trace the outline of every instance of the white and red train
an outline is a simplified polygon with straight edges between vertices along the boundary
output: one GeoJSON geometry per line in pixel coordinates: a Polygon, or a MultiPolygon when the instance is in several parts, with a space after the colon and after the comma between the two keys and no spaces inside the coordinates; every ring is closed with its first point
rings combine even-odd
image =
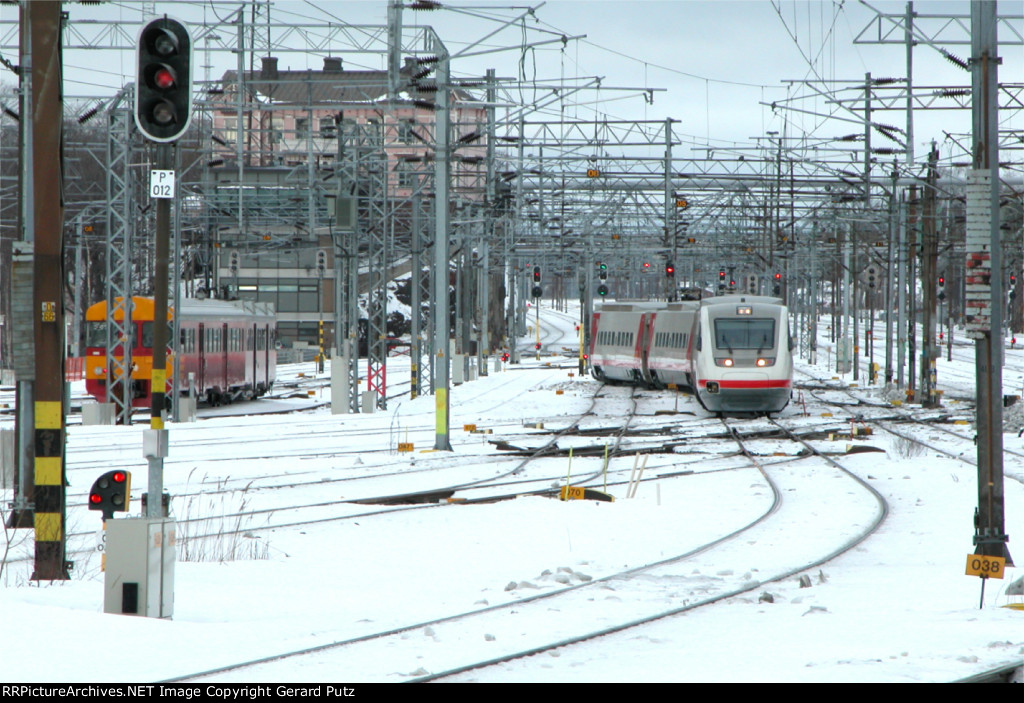
{"type": "Polygon", "coordinates": [[[593,315],[590,361],[594,378],[663,388],[669,384],[689,388],[707,410],[720,413],[733,412],[771,413],[780,411],[788,404],[792,391],[793,360],[787,309],[779,299],[753,295],[730,295],[675,303],[607,303],[593,315]]]}

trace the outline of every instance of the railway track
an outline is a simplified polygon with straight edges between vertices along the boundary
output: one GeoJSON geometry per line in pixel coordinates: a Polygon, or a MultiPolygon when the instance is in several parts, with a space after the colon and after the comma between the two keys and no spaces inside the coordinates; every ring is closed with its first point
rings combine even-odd
{"type": "MultiPolygon", "coordinates": [[[[712,520],[696,533],[689,531],[679,554],[647,564],[591,578],[570,570],[553,574],[563,585],[554,592],[538,593],[503,604],[320,645],[202,672],[206,680],[230,680],[234,677],[257,678],[286,678],[296,656],[302,658],[301,669],[307,673],[323,666],[337,680],[345,662],[361,662],[356,680],[434,680],[459,675],[482,666],[491,666],[578,643],[590,641],[762,589],[775,578],[784,579],[818,565],[860,542],[880,521],[854,538],[847,535],[840,546],[823,554],[753,575],[733,573],[730,569],[708,567],[706,559],[723,563],[741,558],[733,551],[750,552],[749,541],[763,542],[766,533],[753,540],[751,533],[774,516],[783,502],[781,496],[795,484],[780,489],[770,474],[781,473],[785,482],[797,479],[784,477],[796,467],[821,457],[808,449],[765,461],[757,457],[763,451],[742,438],[749,422],[722,425],[738,449],[718,453],[722,461],[732,461],[734,465],[695,472],[659,472],[659,483],[677,482],[682,492],[695,481],[726,481],[733,491],[754,491],[764,495],[755,514],[734,515],[726,522],[736,528],[723,535],[721,522],[712,520]],[[487,648],[506,650],[501,656],[459,664],[460,656],[440,645],[429,661],[402,671],[402,656],[413,662],[423,655],[422,633],[438,644],[455,639],[488,642],[487,648]],[[536,632],[507,633],[501,625],[514,613],[523,617],[525,608],[576,614],[536,632]],[[383,669],[365,669],[369,661],[378,661],[383,669]],[[584,629],[579,622],[581,612],[588,621],[584,629]],[[595,610],[594,602],[604,600],[602,607],[595,610]],[[697,563],[701,574],[692,573],[697,563]],[[613,591],[614,600],[605,598],[613,591]]],[[[810,468],[799,470],[800,480],[820,472],[810,468]]],[[[785,523],[789,528],[806,517],[791,516],[785,523]]],[[[777,427],[775,431],[786,434],[785,428],[777,427]]]]}

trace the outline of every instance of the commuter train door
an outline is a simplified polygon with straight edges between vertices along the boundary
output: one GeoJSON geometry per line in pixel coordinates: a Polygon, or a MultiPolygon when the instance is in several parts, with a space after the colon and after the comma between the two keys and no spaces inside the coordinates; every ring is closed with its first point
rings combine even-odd
{"type": "Polygon", "coordinates": [[[201,321],[198,326],[197,339],[198,360],[197,369],[197,389],[200,394],[204,393],[206,388],[205,378],[206,374],[206,341],[205,326],[201,321]]]}
{"type": "Polygon", "coordinates": [[[640,372],[642,377],[645,381],[649,381],[650,377],[649,364],[649,356],[652,345],[656,313],[644,313],[641,317],[637,338],[637,352],[640,362],[640,372]]]}
{"type": "Polygon", "coordinates": [[[221,327],[221,362],[223,370],[223,382],[221,386],[223,392],[227,392],[231,386],[230,382],[229,363],[229,331],[227,323],[223,323],[221,327]]]}

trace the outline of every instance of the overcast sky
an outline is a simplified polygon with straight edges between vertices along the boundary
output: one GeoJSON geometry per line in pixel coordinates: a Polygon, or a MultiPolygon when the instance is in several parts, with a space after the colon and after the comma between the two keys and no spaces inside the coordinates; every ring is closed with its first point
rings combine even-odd
{"type": "MultiPolygon", "coordinates": [[[[789,113],[790,126],[783,125],[783,113],[761,105],[796,95],[785,81],[815,78],[823,91],[837,84],[823,81],[862,81],[867,71],[874,77],[905,77],[906,53],[902,46],[854,45],[853,38],[867,28],[876,12],[859,2],[804,2],[757,0],[548,0],[529,19],[488,37],[500,24],[471,17],[471,13],[511,19],[526,10],[476,0],[445,4],[465,11],[404,12],[406,30],[419,22],[433,26],[452,54],[481,39],[480,48],[505,47],[509,50],[457,61],[452,70],[458,75],[481,75],[486,68],[495,68],[499,77],[567,81],[582,76],[602,76],[602,90],[553,107],[567,116],[593,120],[593,102],[600,98],[599,115],[634,120],[676,119],[675,135],[722,147],[774,131],[830,137],[861,131],[857,124],[822,124],[819,117],[789,113]],[[539,30],[586,37],[526,50],[523,44],[557,37],[539,30]],[[641,89],[634,93],[612,90],[621,87],[641,89]]],[[[132,56],[106,51],[98,62],[96,52],[69,51],[66,55],[67,95],[110,95],[135,76],[132,56]]],[[[274,22],[328,22],[385,25],[387,0],[302,2],[285,0],[270,5],[274,22]]],[[[914,82],[919,86],[969,85],[970,76],[925,45],[914,50],[914,82]]],[[[962,134],[970,128],[969,114],[943,111],[915,115],[916,153],[923,154],[930,139],[944,140],[943,131],[962,134]]],[[[131,24],[142,19],[140,2],[123,2],[92,6],[64,3],[72,21],[101,17],[131,24]]],[[[156,9],[197,25],[229,15],[238,5],[167,2],[154,2],[156,9]]],[[[1024,49],[1002,47],[1001,81],[1024,80],[1024,49]]],[[[319,69],[327,51],[289,54],[276,50],[281,56],[281,68],[319,69]]],[[[969,2],[918,2],[913,6],[918,14],[969,14],[969,2]]],[[[230,53],[211,54],[209,74],[215,79],[235,64],[230,53]]],[[[383,67],[381,57],[346,55],[346,65],[383,67]]],[[[870,6],[884,13],[905,13],[906,3],[873,0],[870,6]]],[[[905,114],[895,111],[875,116],[881,121],[905,127],[905,114]]],[[[1024,2],[999,2],[1000,13],[1021,15],[1024,2]]],[[[801,106],[821,113],[830,109],[822,98],[801,106]]],[[[0,5],[3,20],[16,17],[16,6],[0,5]]],[[[965,60],[969,54],[968,45],[948,48],[965,60]]],[[[1021,130],[1024,124],[1018,112],[1009,125],[1021,130]]],[[[9,86],[14,77],[4,74],[0,79],[9,86]]],[[[5,47],[4,58],[16,59],[5,47]]]]}

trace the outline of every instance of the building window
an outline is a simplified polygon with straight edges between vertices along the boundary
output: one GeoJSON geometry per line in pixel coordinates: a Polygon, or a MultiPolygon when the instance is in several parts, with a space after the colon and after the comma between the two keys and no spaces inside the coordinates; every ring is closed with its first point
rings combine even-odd
{"type": "Polygon", "coordinates": [[[298,140],[306,140],[309,136],[309,122],[308,118],[295,118],[295,138],[298,140]]]}
{"type": "Polygon", "coordinates": [[[336,125],[334,117],[324,117],[319,119],[319,130],[321,138],[328,139],[332,139],[336,137],[336,125]]]}
{"type": "Polygon", "coordinates": [[[398,137],[400,142],[404,144],[413,144],[416,140],[414,134],[414,130],[416,123],[413,119],[401,120],[398,125],[399,131],[398,137]]]}

